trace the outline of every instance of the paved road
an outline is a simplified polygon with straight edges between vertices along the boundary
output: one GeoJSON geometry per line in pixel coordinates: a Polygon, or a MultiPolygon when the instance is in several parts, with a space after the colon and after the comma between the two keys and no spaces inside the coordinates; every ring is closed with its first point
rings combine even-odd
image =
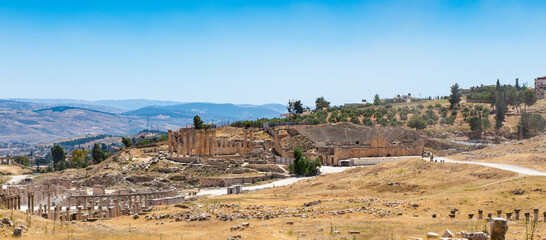
{"type": "MultiPolygon", "coordinates": [[[[290,177],[265,184],[252,186],[242,187],[242,191],[252,191],[259,190],[276,187],[289,185],[297,182],[303,180],[309,179],[312,177],[290,177]]],[[[227,187],[222,187],[224,188],[202,189],[200,190],[197,195],[200,196],[204,195],[213,196],[227,195],[227,187]]],[[[321,173],[324,174],[335,173],[340,172],[353,167],[340,167],[322,166],[321,169],[321,173]]]]}
{"type": "MultiPolygon", "coordinates": [[[[487,162],[467,161],[463,161],[453,160],[448,158],[442,157],[435,157],[436,160],[443,160],[446,162],[456,163],[467,164],[471,164],[478,165],[495,168],[499,169],[518,173],[523,175],[538,176],[546,176],[546,172],[544,172],[524,167],[509,164],[495,163],[487,162]]],[[[428,160],[428,157],[423,159],[428,160]]]]}

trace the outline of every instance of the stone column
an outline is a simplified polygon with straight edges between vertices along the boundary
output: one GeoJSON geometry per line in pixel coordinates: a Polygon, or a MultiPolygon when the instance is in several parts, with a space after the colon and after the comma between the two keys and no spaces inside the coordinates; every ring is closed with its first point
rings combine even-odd
{"type": "Polygon", "coordinates": [[[32,194],[31,197],[31,211],[34,216],[34,194],[32,194]]]}
{"type": "Polygon", "coordinates": [[[59,219],[59,214],[58,216],[59,210],[59,205],[56,205],[54,208],[54,214],[53,216],[55,221],[59,219]]]}
{"type": "Polygon", "coordinates": [[[242,149],[241,154],[245,154],[246,153],[247,145],[247,129],[243,129],[243,138],[242,149]]]}
{"type": "Polygon", "coordinates": [[[515,220],[518,221],[520,220],[520,213],[521,209],[514,209],[515,215],[515,220]]]}
{"type": "Polygon", "coordinates": [[[184,142],[186,155],[191,155],[191,146],[190,133],[186,131],[184,134],[185,136],[186,141],[184,142]]]}
{"type": "Polygon", "coordinates": [[[180,132],[179,131],[179,136],[180,142],[177,142],[178,146],[178,150],[179,150],[178,154],[182,156],[185,155],[186,155],[185,152],[185,142],[184,133],[180,132]]]}
{"type": "Polygon", "coordinates": [[[202,156],[204,155],[204,145],[205,147],[204,140],[204,130],[199,130],[199,149],[198,147],[199,154],[197,155],[202,156]]]}
{"type": "Polygon", "coordinates": [[[478,210],[478,218],[480,221],[483,217],[483,210],[479,209],[478,210]]]}
{"type": "Polygon", "coordinates": [[[173,154],[174,148],[173,150],[174,144],[173,134],[172,130],[168,130],[168,145],[169,153],[172,154],[173,154]]]}
{"type": "Polygon", "coordinates": [[[206,131],[205,129],[203,136],[203,154],[204,156],[208,156],[210,151],[209,152],[210,144],[209,135],[210,135],[209,131],[206,131]]]}
{"type": "Polygon", "coordinates": [[[534,219],[537,223],[539,220],[539,209],[533,209],[534,213],[534,219]]]}
{"type": "Polygon", "coordinates": [[[506,218],[507,220],[511,220],[512,218],[512,212],[507,212],[506,214],[506,218]]]}
{"type": "Polygon", "coordinates": [[[29,193],[27,196],[27,212],[31,214],[32,214],[31,209],[31,199],[30,201],[31,196],[29,193]]]}
{"type": "Polygon", "coordinates": [[[500,218],[502,217],[502,210],[497,210],[497,217],[500,218]]]}
{"type": "Polygon", "coordinates": [[[95,206],[95,202],[93,198],[91,198],[90,207],[91,207],[90,218],[94,218],[95,206]]]}
{"type": "Polygon", "coordinates": [[[102,219],[103,217],[103,203],[102,199],[103,201],[102,197],[99,197],[99,204],[98,209],[99,217],[97,218],[102,219]]]}
{"type": "Polygon", "coordinates": [[[119,197],[119,195],[114,201],[114,216],[117,217],[120,215],[120,208],[119,203],[120,205],[119,197]]]}
{"type": "Polygon", "coordinates": [[[77,215],[76,220],[81,221],[82,219],[82,213],[81,215],[82,208],[81,206],[77,206],[77,215]]]}
{"type": "Polygon", "coordinates": [[[133,196],[129,196],[129,213],[132,214],[134,213],[134,209],[133,198],[132,200],[133,196]]]}
{"type": "Polygon", "coordinates": [[[216,141],[216,130],[214,129],[212,133],[211,141],[212,145],[211,152],[211,156],[217,155],[216,154],[216,150],[215,150],[217,142],[216,141]]]}
{"type": "Polygon", "coordinates": [[[93,210],[91,206],[87,206],[88,212],[87,219],[93,218],[93,210]]]}
{"type": "Polygon", "coordinates": [[[48,191],[47,209],[47,217],[48,219],[52,219],[51,212],[50,214],[51,208],[51,201],[50,192],[48,191]]]}
{"type": "Polygon", "coordinates": [[[252,152],[253,150],[253,131],[249,129],[249,134],[248,149],[249,149],[248,152],[252,152]]]}
{"type": "Polygon", "coordinates": [[[502,218],[493,218],[490,224],[490,228],[491,240],[503,240],[505,239],[505,235],[508,229],[508,226],[506,220],[502,218]]]}
{"type": "Polygon", "coordinates": [[[42,211],[42,204],[39,204],[38,216],[39,215],[40,217],[44,217],[42,215],[43,212],[42,211]]]}
{"type": "Polygon", "coordinates": [[[66,221],[71,221],[70,212],[70,205],[66,207],[66,216],[65,214],[66,221]]]}
{"type": "Polygon", "coordinates": [[[199,133],[198,131],[200,130],[197,130],[193,132],[193,149],[194,147],[193,154],[194,156],[198,156],[199,154],[199,133]]]}
{"type": "Polygon", "coordinates": [[[529,221],[530,219],[530,212],[526,212],[524,213],[525,217],[525,221],[529,221]]]}

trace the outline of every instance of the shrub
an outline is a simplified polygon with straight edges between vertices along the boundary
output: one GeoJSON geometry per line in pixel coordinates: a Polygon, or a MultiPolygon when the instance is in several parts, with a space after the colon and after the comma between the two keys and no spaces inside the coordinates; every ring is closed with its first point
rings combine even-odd
{"type": "Polygon", "coordinates": [[[419,115],[413,115],[409,120],[407,124],[407,126],[411,128],[415,128],[416,130],[420,130],[426,128],[427,125],[424,119],[419,115]]]}
{"type": "Polygon", "coordinates": [[[294,163],[289,164],[289,169],[291,174],[310,176],[313,176],[318,174],[318,170],[321,166],[321,163],[318,158],[314,160],[310,160],[304,157],[303,151],[299,148],[295,148],[294,153],[294,159],[295,157],[294,163]]]}

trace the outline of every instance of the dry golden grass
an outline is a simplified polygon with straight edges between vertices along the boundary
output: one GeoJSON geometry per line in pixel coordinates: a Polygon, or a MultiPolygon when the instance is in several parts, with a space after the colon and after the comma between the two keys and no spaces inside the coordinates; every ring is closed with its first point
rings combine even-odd
{"type": "MultiPolygon", "coordinates": [[[[205,211],[231,211],[225,208],[219,208],[219,203],[239,204],[242,211],[251,205],[262,205],[274,209],[292,208],[301,210],[303,203],[321,199],[322,203],[311,207],[309,218],[291,217],[262,220],[239,220],[228,222],[217,220],[213,215],[211,220],[199,222],[176,222],[170,219],[146,221],[141,217],[137,221],[127,216],[95,223],[72,223],[62,227],[57,226],[55,235],[52,234],[52,221],[34,218],[29,232],[24,234],[23,239],[55,239],[71,237],[81,239],[225,239],[234,235],[241,235],[243,239],[298,239],[322,239],[353,239],[348,230],[357,230],[361,233],[353,236],[360,239],[405,239],[410,236],[424,237],[430,230],[441,234],[447,229],[454,231],[481,231],[486,222],[477,220],[467,220],[467,213],[477,213],[477,209],[484,209],[485,213],[494,212],[501,208],[504,212],[519,208],[527,211],[538,206],[543,213],[546,200],[543,189],[545,177],[520,177],[513,173],[479,166],[444,163],[432,163],[413,159],[400,162],[387,163],[369,167],[351,169],[342,173],[323,175],[288,186],[236,195],[223,196],[202,200],[196,203],[205,211]],[[379,217],[366,213],[349,213],[341,215],[320,214],[313,216],[318,211],[326,211],[363,208],[385,209],[403,215],[379,217]],[[253,227],[238,231],[230,231],[231,226],[240,224],[247,221],[253,227]],[[351,203],[348,199],[371,199],[379,199],[370,203],[351,203]],[[452,208],[458,208],[457,219],[449,219],[447,216],[452,208]],[[524,195],[514,195],[509,192],[515,189],[525,189],[524,195]],[[403,204],[390,207],[383,203],[397,201],[403,204]],[[331,227],[339,231],[340,235],[332,235],[330,231],[331,227]],[[437,220],[430,217],[434,213],[438,215],[437,220]],[[287,225],[287,221],[293,221],[295,225],[287,225]],[[415,209],[411,204],[419,204],[415,209]],[[260,226],[264,222],[269,226],[260,226]]],[[[509,224],[508,239],[521,239],[525,231],[523,222],[509,224]]],[[[170,206],[158,208],[151,214],[159,215],[167,213],[172,214],[182,212],[186,210],[170,206]]],[[[546,227],[541,221],[538,225],[538,230],[544,234],[546,227]]],[[[18,213],[19,222],[24,223],[24,214],[18,213]]],[[[3,210],[0,215],[7,216],[11,212],[3,210]]]]}
{"type": "Polygon", "coordinates": [[[459,154],[448,156],[451,158],[459,160],[478,161],[502,163],[512,164],[546,172],[546,135],[541,135],[527,140],[506,142],[495,146],[488,147],[484,149],[474,151],[469,153],[459,154]]]}
{"type": "Polygon", "coordinates": [[[0,165],[0,172],[11,175],[21,175],[27,172],[29,172],[29,170],[16,165],[0,165]]]}

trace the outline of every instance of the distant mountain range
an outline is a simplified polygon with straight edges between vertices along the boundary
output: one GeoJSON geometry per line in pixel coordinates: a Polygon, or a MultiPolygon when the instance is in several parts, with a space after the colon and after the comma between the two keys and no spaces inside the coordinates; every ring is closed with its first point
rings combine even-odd
{"type": "Polygon", "coordinates": [[[87,101],[67,99],[11,99],[7,100],[0,100],[0,142],[22,142],[32,144],[51,141],[83,135],[94,134],[125,135],[133,134],[147,128],[157,130],[176,129],[191,124],[195,115],[199,115],[206,123],[224,123],[242,120],[279,117],[280,113],[286,113],[286,106],[281,104],[245,105],[206,103],[186,103],[140,99],[87,101]]]}

